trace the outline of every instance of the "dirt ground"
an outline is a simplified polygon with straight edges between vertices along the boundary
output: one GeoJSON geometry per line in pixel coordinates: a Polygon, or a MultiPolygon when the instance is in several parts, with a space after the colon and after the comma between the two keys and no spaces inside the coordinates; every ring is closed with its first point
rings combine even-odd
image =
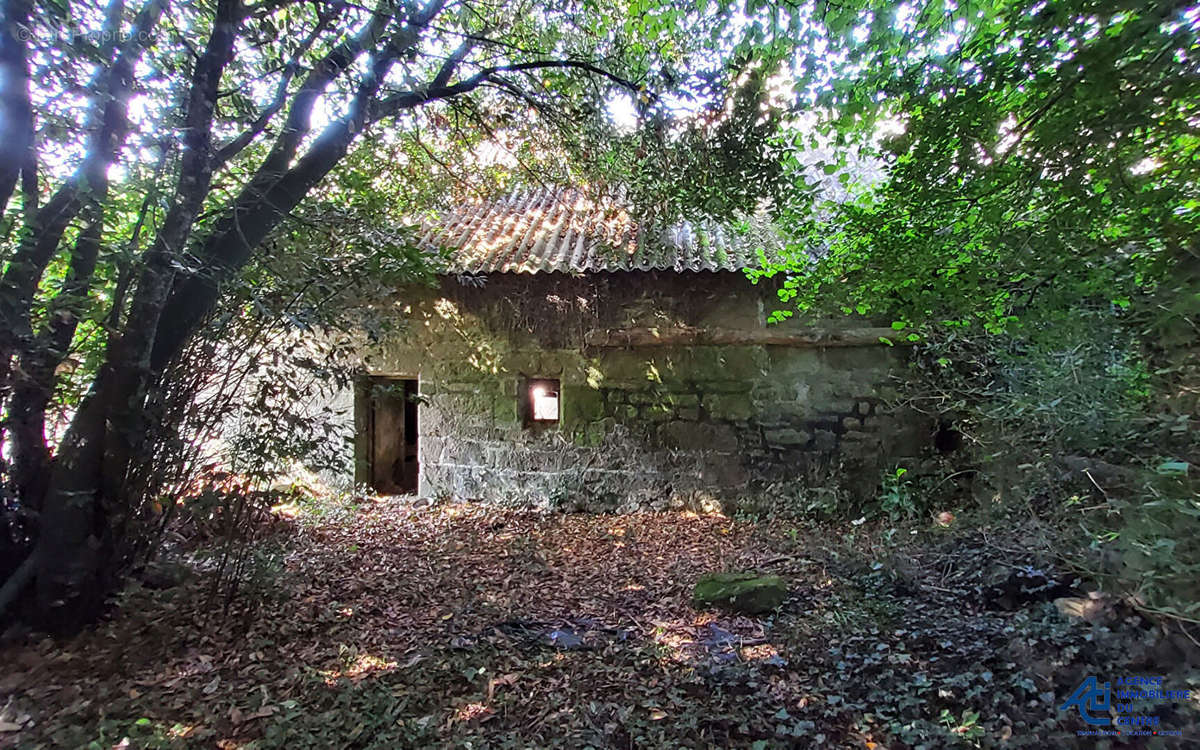
{"type": "Polygon", "coordinates": [[[1087,586],[987,527],[896,527],[849,523],[809,526],[670,512],[602,516],[550,515],[461,504],[422,507],[402,500],[377,500],[319,513],[287,507],[275,533],[257,544],[250,579],[226,611],[203,566],[183,584],[163,589],[134,585],[120,597],[108,621],[68,641],[10,632],[0,653],[0,747],[394,748],[957,747],[1096,747],[1077,712],[1058,710],[1085,676],[1163,675],[1165,687],[1193,690],[1191,699],[1150,707],[1164,734],[1103,739],[1113,747],[1172,747],[1200,741],[1196,645],[1103,599],[1089,620],[1064,617],[1051,599],[1084,594],[1087,586]],[[791,594],[779,612],[759,619],[693,608],[690,590],[699,574],[721,570],[760,570],[785,577],[791,594]]]}

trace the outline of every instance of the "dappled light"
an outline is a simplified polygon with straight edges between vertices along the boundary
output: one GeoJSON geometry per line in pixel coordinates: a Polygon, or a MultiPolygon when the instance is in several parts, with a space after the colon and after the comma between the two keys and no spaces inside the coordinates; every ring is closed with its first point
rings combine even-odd
{"type": "Polygon", "coordinates": [[[320,674],[324,677],[326,685],[335,685],[339,679],[345,678],[352,680],[357,680],[369,676],[393,670],[398,667],[398,662],[367,654],[361,654],[351,658],[345,666],[339,669],[322,670],[320,674]]]}
{"type": "Polygon", "coordinates": [[[288,750],[427,748],[642,750],[662,748],[1173,748],[1200,737],[1200,5],[1161,2],[870,0],[791,2],[527,0],[211,0],[4,0],[0,7],[0,748],[288,750]]]}
{"type": "Polygon", "coordinates": [[[538,746],[586,744],[611,731],[669,742],[750,743],[758,739],[823,735],[829,743],[859,743],[889,732],[879,712],[897,711],[942,738],[938,716],[917,705],[897,702],[915,676],[947,699],[983,709],[975,684],[1031,685],[1022,699],[1030,707],[1008,715],[1010,732],[1055,710],[1040,693],[1058,690],[1087,635],[1039,625],[1040,610],[995,612],[972,591],[969,571],[987,568],[979,554],[960,556],[942,541],[847,523],[800,530],[786,523],[755,523],[695,512],[641,513],[616,516],[552,515],[459,503],[434,506],[409,499],[378,498],[299,515],[296,537],[281,549],[281,566],[246,584],[256,588],[224,618],[208,610],[203,577],[156,598],[149,589],[133,589],[110,621],[69,641],[36,640],[1,653],[18,668],[9,679],[25,732],[71,746],[96,732],[133,737],[172,736],[236,747],[290,747],[299,742],[326,744],[354,729],[345,710],[394,746],[426,746],[483,737],[513,737],[538,746]],[[790,593],[780,610],[760,617],[694,606],[691,584],[706,571],[759,569],[786,575],[790,593]],[[1044,656],[1059,666],[1051,676],[1029,671],[1014,648],[1044,642],[1044,656]],[[832,681],[864,669],[875,675],[869,683],[832,681]],[[863,704],[875,684],[901,692],[863,704]],[[965,630],[973,636],[954,645],[946,639],[965,630]],[[963,579],[942,575],[950,559],[963,579]]]}

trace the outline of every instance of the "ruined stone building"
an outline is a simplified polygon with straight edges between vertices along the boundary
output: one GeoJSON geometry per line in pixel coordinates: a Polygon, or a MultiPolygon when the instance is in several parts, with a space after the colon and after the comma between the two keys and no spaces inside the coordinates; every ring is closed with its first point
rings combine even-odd
{"type": "Polygon", "coordinates": [[[879,341],[885,332],[848,319],[815,329],[788,323],[767,326],[767,316],[780,306],[773,285],[751,283],[743,271],[781,248],[778,237],[765,222],[750,219],[739,226],[682,222],[658,231],[637,227],[625,212],[572,191],[543,191],[465,207],[431,227],[421,242],[450,250],[451,264],[435,289],[406,290],[401,297],[403,324],[364,355],[367,370],[355,392],[355,479],[381,492],[590,508],[723,503],[770,488],[809,481],[827,471],[874,486],[887,463],[918,453],[929,439],[927,426],[888,407],[888,379],[903,367],[901,350],[879,341]]]}

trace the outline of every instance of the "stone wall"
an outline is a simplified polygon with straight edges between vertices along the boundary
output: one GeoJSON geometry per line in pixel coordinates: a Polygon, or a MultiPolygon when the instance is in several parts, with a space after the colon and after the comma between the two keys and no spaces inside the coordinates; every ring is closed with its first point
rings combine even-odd
{"type": "MultiPolygon", "coordinates": [[[[590,334],[638,327],[719,326],[723,329],[763,330],[764,313],[773,307],[773,290],[751,285],[739,274],[621,273],[572,278],[561,275],[507,275],[465,280],[447,279],[441,288],[399,302],[401,328],[387,335],[364,358],[371,374],[420,378],[420,493],[427,495],[596,509],[643,506],[725,504],[777,482],[801,481],[834,473],[839,484],[864,491],[874,487],[885,464],[922,453],[929,440],[929,425],[888,408],[889,379],[903,369],[902,350],[878,344],[836,348],[770,345],[654,345],[623,348],[589,345],[590,334]],[[561,421],[554,427],[524,423],[518,405],[526,378],[559,379],[561,421]]],[[[365,477],[366,446],[358,446],[358,477],[365,477]]],[[[360,402],[357,419],[363,424],[365,408],[360,402]]]]}

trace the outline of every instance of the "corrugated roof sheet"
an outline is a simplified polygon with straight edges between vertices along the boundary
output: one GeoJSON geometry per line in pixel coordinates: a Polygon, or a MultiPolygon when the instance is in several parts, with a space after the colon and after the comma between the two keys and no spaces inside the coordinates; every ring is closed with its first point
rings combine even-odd
{"type": "Polygon", "coordinates": [[[760,265],[759,251],[774,259],[783,246],[779,235],[765,216],[752,216],[732,224],[713,220],[681,221],[662,227],[640,227],[627,211],[611,200],[598,200],[571,188],[527,192],[492,201],[480,201],[446,213],[428,224],[419,244],[429,249],[450,249],[452,273],[517,273],[562,272],[575,273],[636,270],[705,271],[734,271],[760,265]]]}

